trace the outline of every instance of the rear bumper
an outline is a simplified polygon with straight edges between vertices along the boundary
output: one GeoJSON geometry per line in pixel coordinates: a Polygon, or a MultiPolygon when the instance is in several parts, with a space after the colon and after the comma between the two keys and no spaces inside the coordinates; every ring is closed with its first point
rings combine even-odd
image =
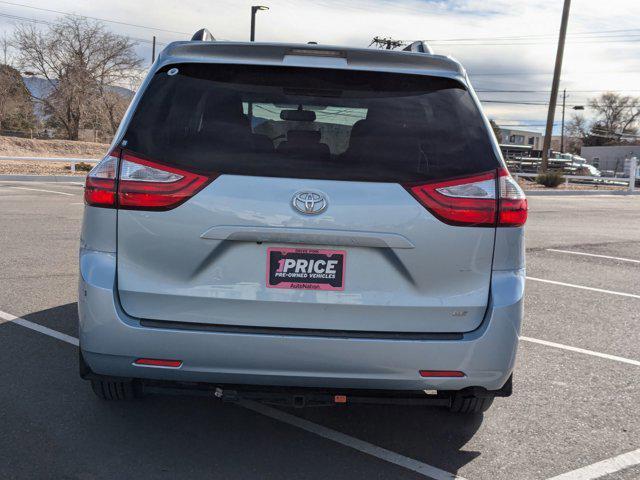
{"type": "Polygon", "coordinates": [[[115,294],[116,254],[84,250],[80,254],[79,317],[80,346],[85,360],[94,374],[123,377],[170,381],[301,387],[395,390],[458,390],[470,387],[482,387],[488,390],[498,390],[508,381],[514,366],[522,314],[522,304],[524,289],[524,270],[493,272],[490,306],[481,327],[456,339],[427,339],[352,338],[256,333],[219,332],[143,326],[140,321],[127,315],[120,307],[115,294]],[[180,369],[135,366],[133,362],[140,357],[182,360],[180,369]],[[418,370],[457,370],[466,373],[463,378],[421,378],[418,370]]]}

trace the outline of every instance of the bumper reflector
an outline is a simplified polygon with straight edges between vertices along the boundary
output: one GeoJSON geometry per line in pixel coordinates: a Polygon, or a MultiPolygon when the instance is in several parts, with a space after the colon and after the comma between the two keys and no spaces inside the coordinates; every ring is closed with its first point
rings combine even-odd
{"type": "Polygon", "coordinates": [[[144,366],[151,366],[164,367],[177,368],[182,365],[182,361],[176,360],[148,359],[150,358],[140,358],[135,360],[134,364],[144,366]]]}
{"type": "Polygon", "coordinates": [[[343,395],[335,395],[334,398],[334,403],[338,404],[342,404],[347,403],[347,396],[343,395]]]}
{"type": "Polygon", "coordinates": [[[432,370],[420,370],[419,372],[421,377],[459,377],[465,377],[464,373],[460,371],[454,371],[432,370]]]}

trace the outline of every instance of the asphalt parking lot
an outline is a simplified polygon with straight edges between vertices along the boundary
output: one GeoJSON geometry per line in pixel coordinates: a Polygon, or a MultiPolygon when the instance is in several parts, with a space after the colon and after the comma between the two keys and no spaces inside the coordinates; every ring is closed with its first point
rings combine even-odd
{"type": "Polygon", "coordinates": [[[0,182],[0,478],[127,479],[131,478],[390,479],[448,478],[485,479],[545,479],[561,476],[565,480],[596,478],[623,480],[640,479],[640,196],[531,196],[527,232],[528,274],[525,321],[512,397],[496,401],[484,416],[457,416],[438,409],[365,406],[286,410],[251,404],[223,404],[214,399],[152,396],[130,403],[100,402],[77,374],[77,326],[76,297],[78,237],[83,208],[81,188],[77,185],[27,182],[0,182]]]}

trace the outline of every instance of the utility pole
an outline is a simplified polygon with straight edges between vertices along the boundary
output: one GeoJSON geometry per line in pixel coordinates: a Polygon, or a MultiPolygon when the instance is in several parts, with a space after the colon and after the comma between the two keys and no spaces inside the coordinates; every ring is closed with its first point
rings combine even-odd
{"type": "Polygon", "coordinates": [[[557,50],[551,93],[549,104],[544,141],[543,146],[541,168],[543,172],[547,171],[551,143],[551,139],[555,114],[563,57],[570,6],[571,0],[564,0],[563,10],[557,50]]]}
{"type": "Polygon", "coordinates": [[[560,152],[564,154],[564,146],[565,124],[565,117],[566,95],[566,89],[563,89],[562,115],[561,132],[561,141],[560,152]]]}
{"type": "Polygon", "coordinates": [[[156,45],[156,36],[153,36],[152,41],[152,65],[155,61],[156,45]]]}

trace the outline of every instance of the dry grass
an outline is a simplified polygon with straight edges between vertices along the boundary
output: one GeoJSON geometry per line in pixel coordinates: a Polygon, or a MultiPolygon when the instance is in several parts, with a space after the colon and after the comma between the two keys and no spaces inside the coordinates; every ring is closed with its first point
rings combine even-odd
{"type": "Polygon", "coordinates": [[[108,145],[99,143],[64,140],[50,140],[28,139],[16,137],[10,137],[0,136],[0,156],[53,157],[68,157],[91,158],[100,159],[106,152],[108,145]]]}
{"type": "MultiPolygon", "coordinates": [[[[63,140],[42,140],[0,136],[0,156],[33,157],[69,157],[95,159],[100,159],[106,152],[108,145],[98,143],[63,140]]],[[[0,174],[62,175],[72,175],[68,162],[44,161],[34,161],[0,160],[0,174]]],[[[78,171],[75,175],[85,175],[86,171],[78,171]]]]}

